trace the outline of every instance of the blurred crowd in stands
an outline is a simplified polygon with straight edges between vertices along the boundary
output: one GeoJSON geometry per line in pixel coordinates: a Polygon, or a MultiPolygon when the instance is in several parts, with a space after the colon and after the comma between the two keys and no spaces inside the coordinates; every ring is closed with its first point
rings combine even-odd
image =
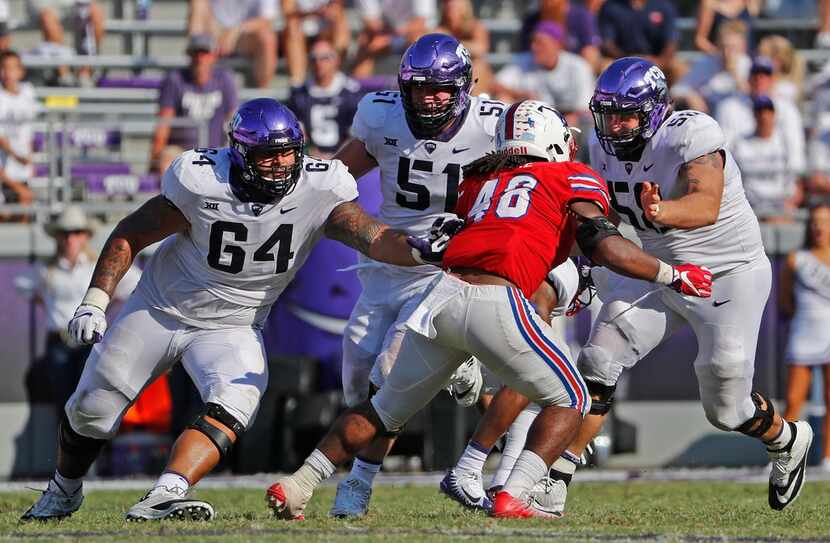
{"type": "MultiPolygon", "coordinates": [[[[805,222],[806,210],[830,202],[830,0],[346,0],[188,0],[185,51],[168,51],[169,56],[185,53],[188,65],[168,71],[149,85],[158,89],[157,123],[151,135],[146,171],[131,173],[160,175],[178,154],[197,145],[216,147],[226,144],[226,127],[245,89],[261,89],[257,94],[283,97],[304,125],[311,154],[330,157],[345,140],[359,100],[368,91],[394,88],[399,56],[417,37],[435,30],[460,38],[473,57],[475,92],[508,102],[537,98],[555,105],[588,139],[593,131],[588,105],[596,76],[612,59],[630,55],[646,56],[660,66],[668,76],[676,109],[698,109],[715,117],[724,129],[730,148],[743,173],[744,188],[760,220],[773,223],[805,222]],[[495,47],[490,33],[504,27],[515,29],[510,51],[495,47]],[[792,43],[786,29],[801,24],[810,30],[810,42],[792,43]],[[681,40],[681,20],[695,20],[689,40],[681,40]],[[806,49],[813,53],[812,73],[803,55],[806,49]]],[[[54,72],[40,87],[103,87],[102,68],[76,59],[101,53],[111,5],[97,0],[17,0],[27,13],[10,13],[9,0],[0,1],[0,203],[30,204],[38,198],[29,185],[37,170],[33,160],[37,139],[34,123],[45,110],[28,80],[24,59],[41,56],[58,59],[54,72]],[[44,41],[33,49],[17,54],[15,27],[38,26],[44,41]],[[75,42],[67,46],[68,25],[75,42]]],[[[55,219],[50,232],[59,242],[56,257],[34,272],[28,294],[50,308],[49,347],[58,360],[83,359],[76,346],[67,346],[54,319],[68,317],[60,303],[51,302],[45,279],[79,287],[84,281],[69,278],[91,273],[91,258],[84,246],[91,230],[78,210],[55,219]]],[[[304,319],[297,310],[310,288],[301,275],[276,312],[304,319]]],[[[793,370],[788,402],[800,407],[810,380],[805,370],[793,370]]],[[[134,0],[125,18],[153,20],[157,1],[134,0]]],[[[356,289],[354,279],[341,274],[322,293],[333,298],[356,289]]],[[[830,235],[814,236],[822,242],[807,246],[825,267],[830,266],[830,235]]],[[[790,289],[798,265],[790,256],[784,306],[792,311],[799,299],[790,289]]],[[[330,383],[324,388],[336,389],[339,339],[328,350],[330,383]]],[[[278,352],[294,352],[289,342],[309,337],[300,333],[281,339],[273,332],[278,352]]],[[[810,219],[830,232],[827,207],[810,219]]],[[[26,221],[24,213],[0,211],[0,221],[26,221]]],[[[67,375],[78,371],[77,361],[61,370],[67,375]]],[[[54,392],[56,407],[67,391],[54,392]]],[[[335,318],[347,318],[348,304],[335,318]]]]}

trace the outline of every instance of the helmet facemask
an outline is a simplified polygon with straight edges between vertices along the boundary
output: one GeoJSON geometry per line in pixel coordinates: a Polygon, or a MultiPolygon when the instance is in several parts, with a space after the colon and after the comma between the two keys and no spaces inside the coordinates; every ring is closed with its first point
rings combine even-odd
{"type": "Polygon", "coordinates": [[[403,106],[408,122],[417,134],[415,135],[435,136],[448,124],[459,111],[459,100],[462,94],[458,85],[454,84],[443,84],[430,82],[408,81],[399,80],[403,106]],[[445,100],[434,100],[430,102],[416,101],[413,95],[416,87],[429,88],[434,94],[445,90],[451,95],[445,100]]]}
{"type": "Polygon", "coordinates": [[[241,156],[244,162],[242,177],[246,184],[256,191],[276,201],[288,195],[295,187],[302,169],[302,142],[249,147],[233,139],[231,145],[241,156]],[[294,158],[293,164],[286,166],[281,165],[278,156],[286,151],[292,151],[294,158]],[[270,164],[263,168],[261,163],[270,159],[270,164]]]}

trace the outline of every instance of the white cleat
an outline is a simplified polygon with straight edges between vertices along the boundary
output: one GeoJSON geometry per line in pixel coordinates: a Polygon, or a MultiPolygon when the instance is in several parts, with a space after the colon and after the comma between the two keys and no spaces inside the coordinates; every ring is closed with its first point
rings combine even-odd
{"type": "Polygon", "coordinates": [[[492,502],[483,489],[482,474],[479,472],[461,470],[455,467],[450,469],[440,483],[440,488],[442,492],[465,507],[472,509],[481,509],[487,511],[492,510],[492,502]]]}
{"type": "Polygon", "coordinates": [[[480,396],[483,385],[483,376],[481,370],[480,364],[475,357],[471,357],[458,367],[451,377],[448,385],[447,390],[460,406],[470,407],[476,404],[480,396]]]}
{"type": "Polygon", "coordinates": [[[163,486],[157,486],[152,489],[137,503],[131,507],[125,515],[126,520],[131,521],[162,520],[167,519],[201,521],[208,521],[214,518],[214,508],[206,501],[187,499],[187,491],[179,487],[170,488],[163,486]]]}
{"type": "Polygon", "coordinates": [[[794,435],[791,445],[787,448],[777,451],[767,450],[772,463],[769,483],[769,504],[772,509],[781,510],[796,500],[801,492],[805,478],[806,465],[808,453],[813,439],[813,430],[806,421],[797,421],[793,423],[789,422],[794,435]]]}
{"type": "Polygon", "coordinates": [[[350,475],[338,483],[337,491],[334,503],[330,512],[330,516],[338,518],[357,518],[365,516],[368,511],[369,503],[372,493],[372,487],[361,479],[350,475]]]}
{"type": "Polygon", "coordinates": [[[286,520],[304,520],[304,510],[310,500],[312,494],[303,491],[297,483],[290,476],[280,480],[269,487],[266,493],[266,500],[275,517],[286,520]]]}
{"type": "Polygon", "coordinates": [[[567,496],[567,485],[562,479],[555,479],[547,476],[535,485],[530,494],[532,499],[531,503],[531,507],[543,513],[561,516],[563,515],[567,496]]]}
{"type": "Polygon", "coordinates": [[[25,521],[40,520],[38,521],[59,520],[69,517],[80,508],[84,498],[82,488],[80,488],[72,494],[66,494],[54,481],[50,481],[47,489],[43,491],[41,497],[21,516],[20,520],[25,521]]]}

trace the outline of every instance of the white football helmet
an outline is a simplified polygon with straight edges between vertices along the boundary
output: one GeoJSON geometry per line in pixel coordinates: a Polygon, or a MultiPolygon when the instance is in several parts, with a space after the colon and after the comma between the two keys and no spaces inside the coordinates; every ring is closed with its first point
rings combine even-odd
{"type": "Polygon", "coordinates": [[[505,154],[534,156],[553,162],[563,162],[573,160],[576,154],[577,146],[572,130],[565,119],[557,110],[542,101],[526,100],[513,104],[503,112],[498,121],[496,129],[496,152],[505,154]]]}

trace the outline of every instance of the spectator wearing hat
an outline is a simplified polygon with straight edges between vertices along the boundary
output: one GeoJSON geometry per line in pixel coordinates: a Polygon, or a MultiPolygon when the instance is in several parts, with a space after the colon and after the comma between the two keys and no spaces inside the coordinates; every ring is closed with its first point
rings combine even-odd
{"type": "Polygon", "coordinates": [[[765,57],[756,57],[752,63],[748,80],[748,93],[737,92],[720,102],[714,114],[722,129],[727,142],[727,146],[731,147],[738,137],[753,135],[756,129],[756,116],[753,112],[752,100],[756,97],[770,97],[774,105],[776,128],[783,138],[785,151],[789,156],[790,165],[797,174],[801,175],[806,172],[806,163],[804,126],[801,114],[796,104],[784,97],[774,95],[774,67],[772,61],[765,57]]]}
{"type": "Polygon", "coordinates": [[[162,82],[159,95],[159,120],[153,138],[150,160],[154,170],[163,172],[172,160],[184,150],[200,146],[221,147],[225,142],[225,124],[237,108],[238,100],[236,84],[230,72],[216,66],[216,41],[210,34],[195,34],[190,37],[187,50],[190,60],[189,67],[169,72],[162,82]],[[173,126],[167,121],[175,117],[189,119],[206,129],[206,140],[199,139],[199,126],[173,126]]]}
{"type": "Polygon", "coordinates": [[[34,197],[28,183],[33,175],[32,156],[33,122],[40,111],[40,106],[36,98],[33,86],[23,80],[25,72],[19,56],[15,51],[5,51],[0,54],[0,114],[0,183],[2,187],[0,202],[30,205],[34,197]]]}
{"type": "Polygon", "coordinates": [[[252,83],[259,88],[267,88],[275,72],[277,61],[277,40],[273,25],[278,12],[277,0],[190,0],[188,23],[188,35],[209,34],[217,36],[217,53],[221,58],[237,54],[248,58],[251,62],[253,69],[252,83]]]}
{"type": "Polygon", "coordinates": [[[535,27],[531,42],[531,52],[518,54],[513,63],[504,67],[497,73],[494,94],[500,99],[506,102],[514,102],[527,99],[542,100],[552,105],[565,115],[571,126],[578,126],[580,118],[587,116],[589,103],[592,95],[594,79],[591,67],[582,57],[564,50],[564,31],[560,25],[551,21],[542,21],[535,27]]]}
{"type": "MultiPolygon", "coordinates": [[[[15,285],[19,293],[44,307],[46,318],[46,350],[44,358],[36,366],[44,373],[33,377],[48,381],[52,401],[59,415],[78,382],[91,346],[78,345],[73,342],[66,331],[68,323],[85,294],[92,276],[97,257],[88,246],[95,227],[80,207],[71,205],[45,227],[46,232],[55,239],[56,251],[53,257],[44,262],[38,261],[28,273],[15,279],[15,285]]],[[[140,273],[132,267],[119,284],[115,297],[124,300],[137,284],[140,273]]]]}
{"type": "Polygon", "coordinates": [[[755,124],[754,134],[738,137],[733,146],[732,153],[742,173],[743,186],[748,200],[759,219],[765,222],[790,222],[792,212],[800,202],[801,192],[797,183],[798,173],[786,145],[783,135],[776,127],[776,108],[770,96],[761,95],[752,97],[752,108],[755,124]]]}
{"type": "Polygon", "coordinates": [[[599,69],[601,39],[599,34],[596,17],[584,5],[566,0],[540,0],[538,10],[529,13],[522,22],[522,28],[519,34],[519,51],[526,51],[530,49],[530,43],[533,30],[540,21],[550,21],[558,23],[563,27],[565,36],[565,49],[570,52],[581,55],[594,69],[599,69]]]}

